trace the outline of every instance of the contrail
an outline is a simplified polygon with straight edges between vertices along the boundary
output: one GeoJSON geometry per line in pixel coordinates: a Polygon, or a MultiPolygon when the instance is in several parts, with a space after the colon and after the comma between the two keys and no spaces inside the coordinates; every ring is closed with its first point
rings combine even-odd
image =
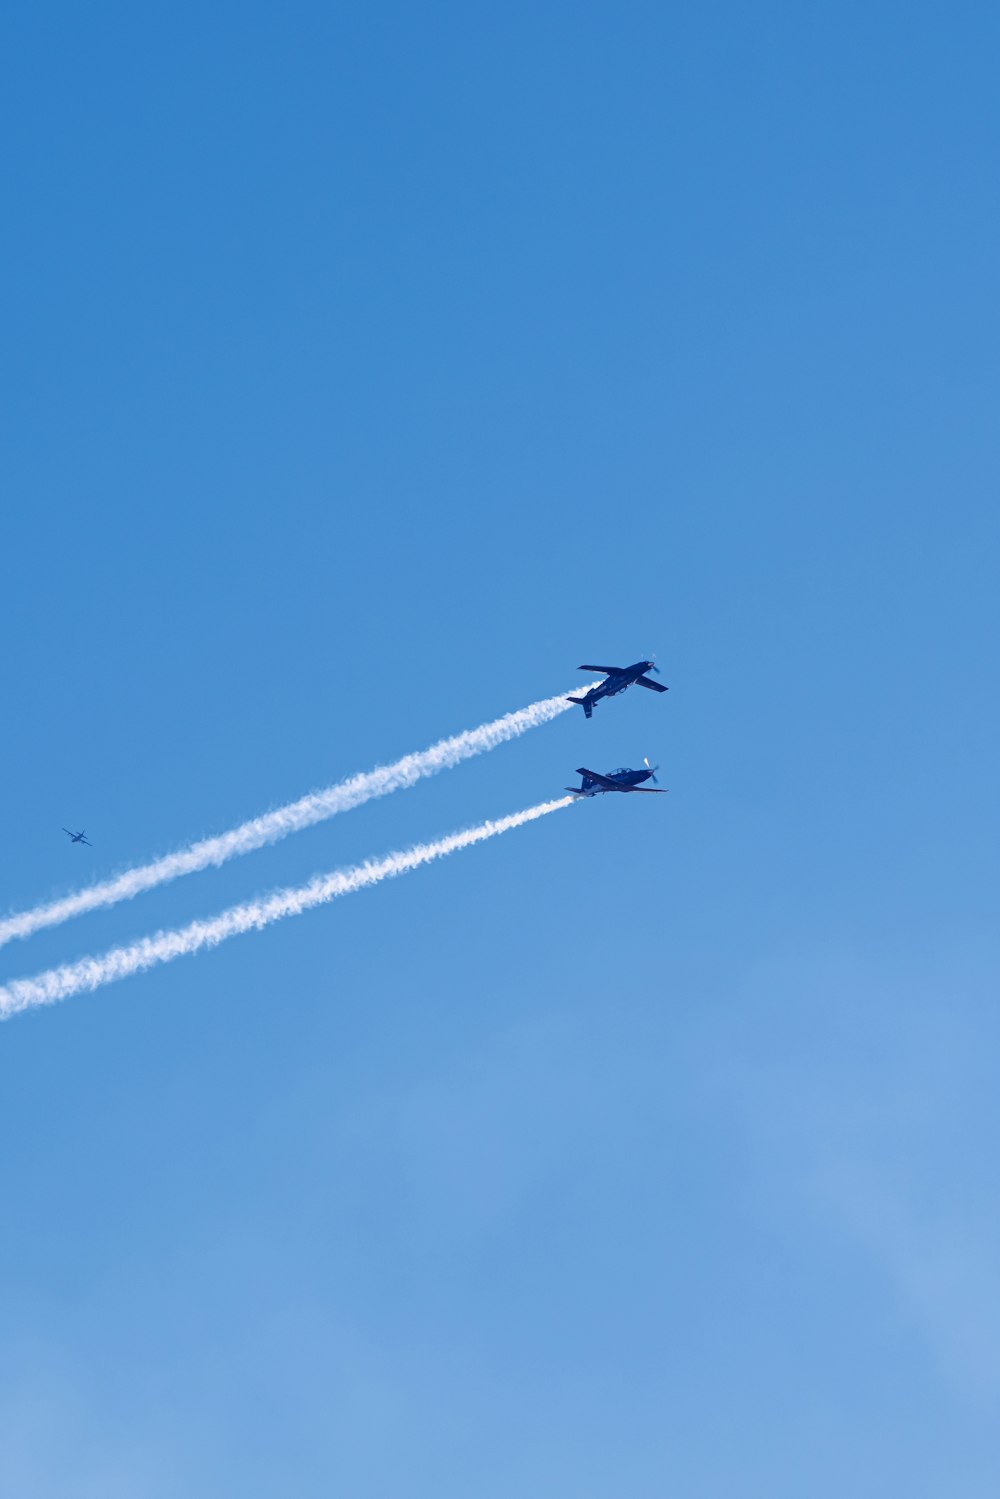
{"type": "Polygon", "coordinates": [[[303,886],[283,889],[229,909],[212,918],[153,935],[94,957],[88,957],[49,970],[31,979],[14,980],[0,987],[0,1020],[31,1008],[50,1004],[217,944],[244,932],[260,928],[413,869],[451,853],[514,829],[574,803],[568,795],[442,838],[314,878],[303,886]]]}
{"type": "Polygon", "coordinates": [[[567,711],[571,705],[563,695],[545,699],[410,754],[389,765],[358,774],[250,820],[222,834],[205,839],[75,893],[0,919],[0,946],[98,908],[110,906],[189,873],[216,866],[380,796],[414,785],[418,781],[517,737],[567,711]]]}

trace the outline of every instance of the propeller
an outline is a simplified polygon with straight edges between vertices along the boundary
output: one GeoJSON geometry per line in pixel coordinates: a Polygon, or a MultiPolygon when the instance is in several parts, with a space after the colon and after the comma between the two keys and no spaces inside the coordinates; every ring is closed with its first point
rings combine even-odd
{"type": "Polygon", "coordinates": [[[654,767],[650,765],[648,757],[644,757],[644,763],[654,784],[658,784],[658,779],[655,773],[660,767],[658,765],[654,767]]]}
{"type": "Polygon", "coordinates": [[[648,669],[658,675],[661,674],[660,669],[655,663],[655,656],[651,652],[647,658],[649,664],[648,669]]]}

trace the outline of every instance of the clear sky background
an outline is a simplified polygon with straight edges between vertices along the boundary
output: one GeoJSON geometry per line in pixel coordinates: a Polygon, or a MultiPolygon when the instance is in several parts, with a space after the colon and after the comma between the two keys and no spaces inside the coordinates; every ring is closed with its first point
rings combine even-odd
{"type": "Polygon", "coordinates": [[[17,910],[575,683],[577,663],[658,655],[669,696],[634,692],[271,849],[3,950],[0,978],[20,976],[342,864],[557,796],[575,768],[660,760],[670,796],[589,802],[392,884],[0,1028],[0,1488],[40,1499],[301,1495],[436,1499],[637,1496],[995,1496],[1000,1485],[1000,1307],[997,726],[998,12],[988,4],[88,4],[6,1],[0,13],[3,239],[2,906],[17,910]],[[94,849],[69,847],[60,825],[87,827],[94,849]]]}

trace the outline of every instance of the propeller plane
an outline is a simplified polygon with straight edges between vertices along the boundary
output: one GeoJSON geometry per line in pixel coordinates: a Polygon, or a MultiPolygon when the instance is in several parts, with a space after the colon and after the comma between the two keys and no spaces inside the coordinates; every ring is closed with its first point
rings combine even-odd
{"type": "Polygon", "coordinates": [[[564,788],[575,796],[591,797],[608,792],[666,794],[665,790],[643,785],[646,780],[656,781],[655,771],[659,768],[650,766],[648,758],[644,758],[644,769],[632,769],[625,766],[602,775],[581,766],[577,771],[582,777],[581,788],[570,787],[564,788]]]}
{"type": "Polygon", "coordinates": [[[653,660],[642,660],[624,668],[611,666],[582,665],[577,669],[603,675],[605,680],[591,686],[583,696],[568,696],[568,701],[582,706],[587,719],[591,718],[594,706],[602,698],[616,695],[634,684],[660,693],[667,691],[667,687],[652,680],[648,672],[660,673],[653,660]]]}
{"type": "Polygon", "coordinates": [[[72,843],[80,843],[90,847],[94,846],[90,842],[86,836],[85,831],[74,832],[64,827],[62,829],[69,837],[72,843]]]}

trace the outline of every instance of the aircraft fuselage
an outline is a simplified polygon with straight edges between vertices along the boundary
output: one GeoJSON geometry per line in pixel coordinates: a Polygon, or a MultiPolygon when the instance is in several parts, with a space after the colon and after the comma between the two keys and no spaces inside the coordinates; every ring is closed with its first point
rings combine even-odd
{"type": "Polygon", "coordinates": [[[587,695],[593,703],[602,698],[617,695],[625,690],[634,683],[639,676],[651,668],[652,662],[641,661],[630,666],[615,674],[609,676],[601,683],[597,684],[589,690],[587,695]]]}
{"type": "Polygon", "coordinates": [[[590,797],[611,792],[631,793],[639,790],[646,781],[654,778],[653,771],[647,768],[635,770],[625,767],[612,771],[599,779],[584,767],[579,767],[578,772],[583,779],[580,788],[567,787],[574,795],[590,797]]]}

